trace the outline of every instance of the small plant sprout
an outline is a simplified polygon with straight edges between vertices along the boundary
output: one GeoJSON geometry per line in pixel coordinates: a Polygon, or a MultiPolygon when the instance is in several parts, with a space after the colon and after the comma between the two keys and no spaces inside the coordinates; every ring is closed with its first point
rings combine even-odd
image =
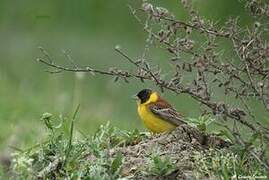
{"type": "Polygon", "coordinates": [[[164,176],[168,175],[174,171],[175,171],[176,168],[174,164],[169,157],[166,156],[162,156],[156,152],[155,152],[149,156],[149,161],[150,161],[148,169],[148,173],[154,175],[160,176],[164,176]]]}
{"type": "Polygon", "coordinates": [[[189,121],[191,125],[192,124],[198,128],[200,130],[206,132],[208,128],[208,126],[212,124],[215,120],[216,119],[214,119],[209,116],[201,116],[198,118],[188,118],[188,123],[189,121]]]}

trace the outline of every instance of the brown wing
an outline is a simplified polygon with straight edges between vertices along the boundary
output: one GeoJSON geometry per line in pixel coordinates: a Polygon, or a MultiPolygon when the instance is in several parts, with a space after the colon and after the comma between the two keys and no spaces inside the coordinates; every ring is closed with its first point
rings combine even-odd
{"type": "Polygon", "coordinates": [[[164,120],[177,126],[184,124],[186,124],[187,123],[183,121],[183,115],[182,115],[175,110],[170,104],[165,101],[166,100],[161,99],[155,103],[149,104],[149,108],[153,114],[154,114],[164,120]]]}

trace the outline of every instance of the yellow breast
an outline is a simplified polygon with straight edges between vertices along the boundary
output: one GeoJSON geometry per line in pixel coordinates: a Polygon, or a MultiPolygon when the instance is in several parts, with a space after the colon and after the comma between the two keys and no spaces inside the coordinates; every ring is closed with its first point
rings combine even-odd
{"type": "Polygon", "coordinates": [[[143,104],[138,106],[138,113],[140,117],[144,123],[147,128],[154,133],[158,133],[167,132],[174,130],[176,127],[176,126],[164,120],[163,120],[152,113],[147,107],[147,105],[143,105],[143,104]]]}

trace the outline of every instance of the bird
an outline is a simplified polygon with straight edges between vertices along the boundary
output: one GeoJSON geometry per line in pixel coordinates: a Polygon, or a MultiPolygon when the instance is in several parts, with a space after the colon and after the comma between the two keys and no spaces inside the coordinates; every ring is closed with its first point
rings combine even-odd
{"type": "Polygon", "coordinates": [[[183,115],[175,110],[165,99],[161,97],[157,91],[154,91],[150,89],[143,89],[133,96],[136,100],[138,113],[141,119],[148,130],[155,134],[158,133],[163,133],[173,131],[176,127],[186,123],[184,120],[183,115]]]}

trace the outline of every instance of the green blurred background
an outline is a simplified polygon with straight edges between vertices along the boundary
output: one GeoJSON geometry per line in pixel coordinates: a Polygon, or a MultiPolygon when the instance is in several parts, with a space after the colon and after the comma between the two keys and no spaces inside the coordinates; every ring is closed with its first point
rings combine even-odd
{"type": "MultiPolygon", "coordinates": [[[[112,1],[104,0],[81,0],[77,1],[71,0],[49,0],[45,1],[35,0],[14,1],[6,0],[0,0],[0,124],[0,149],[11,144],[22,147],[39,141],[44,131],[40,116],[45,112],[49,112],[55,115],[71,116],[77,104],[82,104],[76,124],[76,129],[81,131],[85,134],[90,134],[96,130],[99,125],[109,121],[115,126],[124,129],[131,129],[138,128],[142,130],[143,126],[136,113],[136,103],[129,97],[144,87],[155,87],[151,84],[142,84],[136,81],[127,84],[123,82],[114,83],[110,77],[85,75],[69,73],[51,74],[45,72],[45,67],[35,61],[41,54],[37,47],[41,46],[51,53],[55,61],[63,62],[62,50],[69,51],[74,60],[79,64],[105,69],[111,66],[117,66],[128,69],[132,67],[114,51],[115,45],[119,45],[131,56],[135,58],[141,56],[145,45],[146,34],[131,14],[127,6],[129,4],[135,7],[140,7],[141,1],[116,0],[112,1]]],[[[241,22],[247,24],[250,20],[243,10],[243,4],[235,0],[195,0],[194,4],[204,17],[214,20],[219,20],[220,24],[232,16],[240,16],[241,22]]],[[[199,115],[200,111],[198,105],[189,98],[182,95],[175,98],[173,94],[166,93],[164,96],[181,111],[187,116],[194,117],[199,115]]],[[[183,20],[187,17],[178,0],[153,1],[155,5],[163,6],[175,13],[178,18],[183,20]]],[[[169,54],[154,50],[149,54],[156,64],[166,61],[169,54]]]]}

